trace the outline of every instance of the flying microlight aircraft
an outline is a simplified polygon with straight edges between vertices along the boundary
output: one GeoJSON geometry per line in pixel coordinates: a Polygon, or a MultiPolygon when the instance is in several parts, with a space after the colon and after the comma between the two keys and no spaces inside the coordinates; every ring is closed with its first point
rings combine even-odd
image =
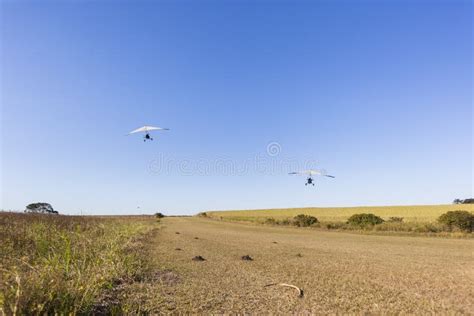
{"type": "Polygon", "coordinates": [[[143,141],[145,142],[148,140],[153,140],[153,139],[150,134],[151,131],[160,130],[169,130],[168,128],[164,128],[151,126],[146,125],[142,127],[141,127],[130,132],[128,135],[141,132],[145,133],[143,141]]]}
{"type": "Polygon", "coordinates": [[[325,170],[304,170],[306,171],[295,172],[291,172],[288,174],[293,175],[304,175],[308,177],[306,181],[305,185],[313,185],[314,187],[314,180],[313,176],[323,176],[331,178],[335,178],[334,176],[330,175],[327,174],[325,170]]]}

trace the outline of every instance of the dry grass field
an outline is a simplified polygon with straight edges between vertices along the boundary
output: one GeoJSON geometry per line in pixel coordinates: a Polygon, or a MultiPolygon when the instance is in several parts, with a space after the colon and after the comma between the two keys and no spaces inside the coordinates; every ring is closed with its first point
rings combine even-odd
{"type": "Polygon", "coordinates": [[[323,221],[344,221],[352,215],[358,213],[372,213],[386,219],[390,217],[403,217],[405,222],[433,222],[442,214],[448,211],[463,210],[474,212],[474,204],[463,204],[457,205],[450,204],[446,205],[425,205],[403,206],[391,206],[349,207],[313,208],[268,209],[260,210],[221,211],[206,212],[209,216],[228,220],[241,221],[257,221],[260,219],[269,218],[282,219],[291,218],[299,214],[305,214],[314,216],[323,221]]]}
{"type": "Polygon", "coordinates": [[[315,314],[365,313],[386,314],[404,313],[415,314],[441,313],[446,314],[471,314],[474,309],[474,239],[460,239],[369,235],[301,228],[252,225],[194,217],[166,217],[158,223],[153,217],[113,217],[109,218],[11,214],[0,214],[1,257],[0,314],[28,314],[149,313],[172,314],[195,313],[201,314],[220,313],[286,314],[290,313],[315,314]],[[304,291],[304,296],[299,298],[295,289],[279,286],[265,286],[274,283],[285,283],[297,286],[304,291]],[[201,255],[205,260],[199,262],[191,259],[201,255]],[[247,254],[254,260],[241,260],[247,254]]]}
{"type": "Polygon", "coordinates": [[[440,313],[457,313],[470,314],[474,309],[474,240],[416,237],[380,236],[320,231],[300,228],[257,226],[195,218],[165,218],[157,238],[153,256],[157,270],[169,272],[163,281],[141,289],[146,294],[142,301],[145,310],[178,313],[295,313],[402,313],[417,314],[440,313]],[[264,287],[271,283],[288,283],[304,289],[304,297],[300,299],[294,289],[276,286],[264,287]],[[245,261],[240,258],[245,255],[250,255],[254,261],[245,261]],[[197,255],[204,257],[205,261],[190,260],[197,255]]]}

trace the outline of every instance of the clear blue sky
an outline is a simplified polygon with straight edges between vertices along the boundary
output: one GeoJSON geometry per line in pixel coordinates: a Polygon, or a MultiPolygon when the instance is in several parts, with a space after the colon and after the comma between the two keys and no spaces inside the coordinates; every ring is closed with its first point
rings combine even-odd
{"type": "Polygon", "coordinates": [[[168,1],[51,1],[1,1],[1,163],[1,209],[23,209],[29,202],[48,201],[61,212],[71,214],[129,214],[163,211],[169,214],[191,214],[202,210],[318,206],[387,205],[446,203],[473,195],[472,26],[472,1],[311,1],[168,1]],[[286,174],[307,161],[315,161],[310,167],[327,169],[337,179],[319,179],[315,188],[304,187],[304,178],[286,174]],[[144,143],[139,136],[123,136],[129,131],[146,124],[169,127],[169,132],[155,133],[155,142],[144,143]],[[269,142],[277,142],[281,151],[274,157],[266,153],[269,142]],[[234,172],[220,170],[220,164],[235,166],[234,172]]]}

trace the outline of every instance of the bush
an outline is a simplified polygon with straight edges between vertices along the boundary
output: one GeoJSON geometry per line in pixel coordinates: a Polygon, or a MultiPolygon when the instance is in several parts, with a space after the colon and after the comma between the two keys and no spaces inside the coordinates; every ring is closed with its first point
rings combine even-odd
{"type": "Polygon", "coordinates": [[[166,217],[165,216],[165,215],[159,212],[157,212],[156,214],[155,212],[155,217],[159,219],[162,218],[166,217]]]}
{"type": "Polygon", "coordinates": [[[329,230],[334,229],[345,229],[345,226],[346,224],[342,222],[327,222],[329,223],[325,223],[324,227],[329,230]]]}
{"type": "Polygon", "coordinates": [[[402,222],[392,221],[389,220],[385,222],[377,225],[372,226],[373,230],[376,231],[384,231],[403,232],[407,232],[411,231],[411,229],[410,225],[402,222]]]}
{"type": "Polygon", "coordinates": [[[313,216],[301,214],[295,216],[293,220],[294,225],[298,226],[299,227],[306,227],[310,226],[319,222],[317,218],[313,216]]]}
{"type": "Polygon", "coordinates": [[[276,221],[278,225],[290,225],[291,223],[289,219],[283,219],[279,221],[276,221]]]}
{"type": "Polygon", "coordinates": [[[198,212],[198,217],[208,217],[207,213],[205,212],[200,212],[199,214],[198,212]]]}
{"type": "Polygon", "coordinates": [[[430,223],[424,223],[422,224],[416,225],[413,230],[414,231],[420,233],[439,233],[443,231],[443,228],[435,225],[436,224],[430,223]]]}
{"type": "Polygon", "coordinates": [[[438,222],[442,224],[446,225],[451,229],[455,227],[463,231],[470,232],[474,231],[474,214],[467,211],[461,210],[457,210],[455,211],[449,211],[443,214],[438,218],[438,222]]]}
{"type": "Polygon", "coordinates": [[[277,221],[273,218],[266,218],[264,222],[264,224],[271,225],[276,225],[277,223],[277,221]]]}
{"type": "Polygon", "coordinates": [[[355,214],[350,217],[347,222],[348,224],[363,227],[367,226],[371,226],[383,223],[384,221],[382,218],[373,214],[366,213],[362,213],[360,214],[355,214]]]}
{"type": "Polygon", "coordinates": [[[395,223],[399,223],[403,222],[403,217],[390,217],[387,222],[395,223]]]}

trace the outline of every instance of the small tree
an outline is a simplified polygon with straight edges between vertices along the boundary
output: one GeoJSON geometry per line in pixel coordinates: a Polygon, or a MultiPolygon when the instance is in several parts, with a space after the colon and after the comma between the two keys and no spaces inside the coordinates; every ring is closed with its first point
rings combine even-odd
{"type": "Polygon", "coordinates": [[[163,218],[164,216],[165,218],[165,215],[159,212],[157,212],[156,214],[155,212],[155,217],[159,219],[163,218]]]}
{"type": "Polygon", "coordinates": [[[453,204],[474,204],[474,198],[461,199],[456,198],[453,202],[453,204]]]}
{"type": "Polygon", "coordinates": [[[32,203],[26,206],[25,213],[32,213],[51,214],[58,214],[58,212],[54,210],[52,206],[48,203],[40,202],[36,202],[38,203],[32,203]]]}
{"type": "Polygon", "coordinates": [[[367,226],[371,226],[383,223],[384,221],[382,218],[373,214],[367,213],[362,213],[360,214],[355,214],[350,217],[347,222],[349,224],[363,227],[367,226]]]}
{"type": "Polygon", "coordinates": [[[302,214],[298,214],[300,215],[295,216],[293,220],[294,224],[299,227],[306,227],[310,226],[319,222],[317,218],[313,216],[302,214]]]}
{"type": "Polygon", "coordinates": [[[455,227],[461,230],[468,232],[472,232],[474,229],[474,214],[467,211],[461,210],[454,211],[449,211],[443,214],[438,218],[438,222],[446,225],[450,227],[450,228],[455,227]]]}

